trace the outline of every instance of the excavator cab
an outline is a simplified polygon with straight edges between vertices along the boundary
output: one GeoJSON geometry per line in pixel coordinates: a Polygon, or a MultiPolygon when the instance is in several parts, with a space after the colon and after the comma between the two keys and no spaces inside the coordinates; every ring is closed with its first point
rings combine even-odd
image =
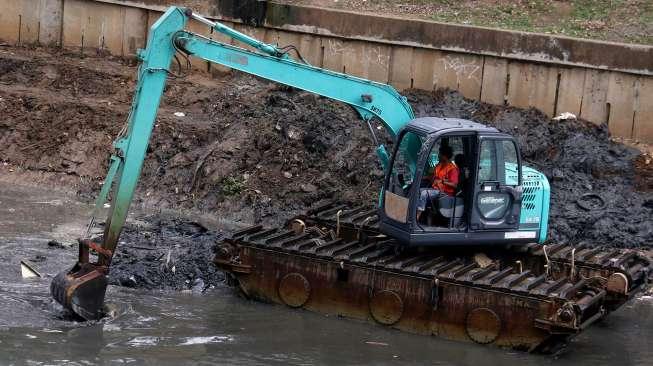
{"type": "Polygon", "coordinates": [[[386,175],[380,204],[381,232],[396,238],[408,246],[515,244],[545,241],[546,233],[546,218],[548,214],[548,184],[543,174],[522,166],[518,145],[514,138],[493,128],[467,120],[428,117],[412,120],[400,133],[386,175]],[[439,161],[439,150],[445,145],[457,170],[458,182],[446,193],[432,189],[433,172],[439,161]]]}

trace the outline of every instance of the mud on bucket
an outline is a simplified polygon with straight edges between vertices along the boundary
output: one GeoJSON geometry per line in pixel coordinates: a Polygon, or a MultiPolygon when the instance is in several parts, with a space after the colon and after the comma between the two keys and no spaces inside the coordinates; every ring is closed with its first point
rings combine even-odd
{"type": "Polygon", "coordinates": [[[95,320],[99,319],[104,315],[103,310],[103,304],[108,283],[107,278],[102,269],[94,268],[92,264],[87,263],[83,265],[76,264],[70,271],[65,271],[58,274],[53,280],[50,287],[51,293],[54,299],[64,307],[86,320],[95,320]]]}

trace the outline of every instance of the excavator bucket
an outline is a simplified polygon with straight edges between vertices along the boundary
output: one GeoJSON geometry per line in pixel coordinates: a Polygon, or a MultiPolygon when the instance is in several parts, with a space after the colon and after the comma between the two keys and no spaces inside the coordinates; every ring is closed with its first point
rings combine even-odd
{"type": "Polygon", "coordinates": [[[103,309],[103,305],[108,282],[107,278],[108,266],[100,263],[103,262],[103,253],[105,251],[96,244],[86,240],[79,240],[79,261],[70,270],[59,273],[52,281],[50,288],[53,298],[63,306],[77,315],[86,320],[96,320],[101,318],[104,314],[103,309]],[[98,251],[98,263],[89,263],[89,248],[98,251]]]}

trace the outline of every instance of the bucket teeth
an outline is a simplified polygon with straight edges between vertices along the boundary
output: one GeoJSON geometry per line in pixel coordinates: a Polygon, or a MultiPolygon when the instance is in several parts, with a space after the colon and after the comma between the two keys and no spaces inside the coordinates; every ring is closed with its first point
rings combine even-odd
{"type": "Polygon", "coordinates": [[[75,314],[86,320],[95,320],[100,319],[103,315],[103,307],[105,295],[108,283],[107,278],[103,271],[98,269],[92,270],[80,275],[78,270],[76,273],[74,270],[59,273],[53,280],[50,287],[51,293],[54,299],[65,308],[71,311],[75,314]]]}

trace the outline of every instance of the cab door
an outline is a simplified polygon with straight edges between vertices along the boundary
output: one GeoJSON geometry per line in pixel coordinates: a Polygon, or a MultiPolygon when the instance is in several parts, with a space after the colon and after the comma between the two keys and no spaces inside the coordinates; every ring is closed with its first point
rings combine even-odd
{"type": "Polygon", "coordinates": [[[518,147],[514,140],[508,136],[483,136],[478,139],[475,182],[473,196],[473,207],[471,211],[470,227],[471,231],[510,231],[518,229],[522,200],[521,171],[521,162],[518,147]]]}
{"type": "Polygon", "coordinates": [[[380,202],[381,212],[384,216],[390,219],[395,226],[403,226],[407,228],[410,222],[410,198],[414,191],[419,189],[419,180],[422,172],[418,170],[420,154],[423,145],[427,137],[414,131],[405,130],[400,134],[399,141],[400,141],[395,150],[389,168],[386,173],[385,183],[383,191],[382,202],[380,202]]]}

